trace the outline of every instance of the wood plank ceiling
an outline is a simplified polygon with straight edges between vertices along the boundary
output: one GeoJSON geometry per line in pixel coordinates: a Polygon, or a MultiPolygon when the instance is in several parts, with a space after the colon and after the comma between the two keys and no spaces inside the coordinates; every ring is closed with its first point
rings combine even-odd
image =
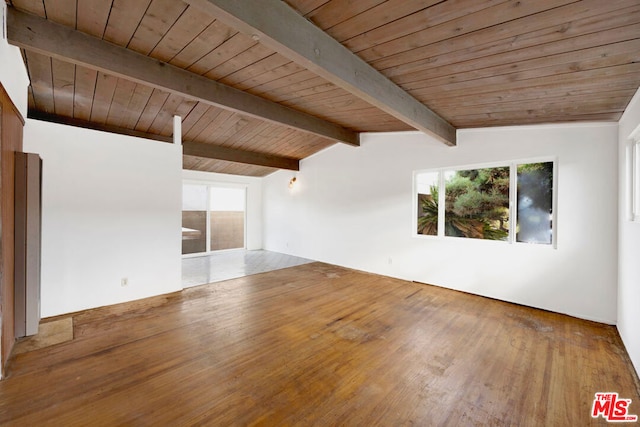
{"type": "MultiPolygon", "coordinates": [[[[640,2],[636,0],[446,0],[286,0],[291,7],[456,128],[580,121],[617,121],[640,84],[640,2]]],[[[264,45],[258,37],[241,33],[218,18],[179,0],[6,0],[10,7],[45,19],[272,102],[300,111],[354,132],[400,131],[413,129],[409,125],[264,45]]],[[[172,115],[183,117],[183,140],[281,158],[301,160],[333,144],[337,140],[215,106],[205,102],[82,65],[45,53],[23,48],[23,56],[31,81],[29,92],[29,116],[167,140],[172,134],[172,115]]],[[[273,167],[185,155],[184,168],[263,177],[277,169],[273,167]]]]}

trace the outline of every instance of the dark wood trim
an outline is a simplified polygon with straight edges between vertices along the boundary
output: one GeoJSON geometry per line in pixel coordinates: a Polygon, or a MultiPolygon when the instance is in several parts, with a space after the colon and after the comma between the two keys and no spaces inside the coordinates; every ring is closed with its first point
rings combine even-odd
{"type": "MultiPolygon", "coordinates": [[[[187,156],[193,156],[267,167],[299,171],[299,163],[298,159],[225,147],[217,145],[200,143],[191,141],[183,141],[183,154],[187,156]]],[[[172,137],[109,125],[101,124],[43,113],[29,110],[28,117],[32,119],[112,133],[136,137],[169,143],[173,143],[172,137]]]]}
{"type": "Polygon", "coordinates": [[[0,81],[0,97],[3,97],[9,100],[9,105],[5,105],[5,107],[10,107],[14,115],[18,118],[23,126],[25,125],[25,119],[21,113],[16,105],[12,101],[10,96],[0,81]]]}
{"type": "Polygon", "coordinates": [[[0,118],[1,122],[0,131],[0,200],[1,206],[0,211],[1,229],[0,242],[1,246],[0,269],[1,273],[0,288],[0,315],[2,319],[2,348],[0,358],[0,364],[4,375],[7,360],[8,360],[15,342],[14,319],[14,293],[15,259],[14,237],[15,231],[14,217],[15,199],[15,152],[22,151],[22,146],[24,119],[0,82],[0,118]]]}
{"type": "Polygon", "coordinates": [[[8,39],[11,44],[22,48],[138,83],[143,84],[194,100],[268,121],[351,145],[359,145],[359,134],[336,124],[234,88],[125,48],[88,35],[70,28],[8,7],[8,39]]]}
{"type": "Polygon", "coordinates": [[[30,119],[60,124],[105,132],[137,137],[147,139],[163,142],[172,143],[173,141],[172,136],[165,136],[111,125],[103,124],[51,114],[29,109],[27,117],[30,119]]]}

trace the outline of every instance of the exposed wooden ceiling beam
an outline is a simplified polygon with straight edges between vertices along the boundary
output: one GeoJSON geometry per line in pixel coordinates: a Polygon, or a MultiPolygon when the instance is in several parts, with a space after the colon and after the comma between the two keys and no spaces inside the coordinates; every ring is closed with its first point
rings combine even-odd
{"type": "Polygon", "coordinates": [[[359,57],[298,13],[281,0],[183,0],[189,4],[202,10],[225,23],[257,39],[263,44],[285,56],[315,73],[419,130],[430,134],[449,145],[456,145],[456,129],[449,123],[379,72],[359,57]]]}
{"type": "Polygon", "coordinates": [[[173,93],[214,106],[234,111],[352,145],[359,145],[359,134],[336,124],[242,91],[146,56],[39,17],[22,12],[8,7],[8,39],[11,44],[49,56],[173,93]]]}
{"type": "Polygon", "coordinates": [[[189,141],[183,141],[183,155],[201,157],[262,166],[298,171],[299,169],[299,160],[280,156],[259,153],[236,149],[210,144],[206,144],[189,141]]]}
{"type": "MultiPolygon", "coordinates": [[[[226,161],[274,168],[299,171],[299,159],[230,148],[217,145],[201,143],[190,141],[182,141],[183,154],[187,156],[193,156],[226,161]]],[[[149,133],[115,126],[100,124],[92,122],[33,111],[28,111],[28,118],[38,120],[107,132],[154,140],[173,144],[173,137],[149,133]]]]}

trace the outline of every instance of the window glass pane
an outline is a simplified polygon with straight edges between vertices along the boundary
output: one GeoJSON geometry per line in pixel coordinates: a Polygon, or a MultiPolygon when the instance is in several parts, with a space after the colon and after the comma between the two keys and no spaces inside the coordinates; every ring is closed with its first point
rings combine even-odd
{"type": "Polygon", "coordinates": [[[211,194],[210,203],[210,244],[211,251],[228,249],[245,248],[245,242],[244,232],[245,228],[245,189],[210,187],[211,194]]]}
{"type": "Polygon", "coordinates": [[[445,172],[445,235],[449,236],[496,240],[507,240],[509,233],[509,167],[489,168],[452,171],[445,172]]]}
{"type": "Polygon", "coordinates": [[[207,192],[207,187],[203,185],[192,185],[184,184],[183,189],[182,216],[182,254],[200,253],[206,251],[206,226],[207,192]]]}
{"type": "Polygon", "coordinates": [[[416,174],[417,210],[417,233],[424,235],[437,235],[438,227],[438,196],[439,172],[426,172],[416,174]]]}
{"type": "Polygon", "coordinates": [[[553,162],[544,162],[518,165],[517,176],[517,231],[516,238],[517,242],[552,244],[553,162]]]}
{"type": "Polygon", "coordinates": [[[212,187],[211,189],[210,209],[213,211],[244,211],[245,199],[245,190],[236,188],[226,188],[212,187]]]}

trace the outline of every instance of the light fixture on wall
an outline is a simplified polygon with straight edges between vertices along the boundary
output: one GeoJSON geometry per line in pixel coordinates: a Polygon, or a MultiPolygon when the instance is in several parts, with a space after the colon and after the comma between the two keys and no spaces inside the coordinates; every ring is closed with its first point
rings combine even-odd
{"type": "Polygon", "coordinates": [[[294,186],[297,180],[297,179],[295,176],[290,180],[288,185],[291,190],[294,186]]]}

